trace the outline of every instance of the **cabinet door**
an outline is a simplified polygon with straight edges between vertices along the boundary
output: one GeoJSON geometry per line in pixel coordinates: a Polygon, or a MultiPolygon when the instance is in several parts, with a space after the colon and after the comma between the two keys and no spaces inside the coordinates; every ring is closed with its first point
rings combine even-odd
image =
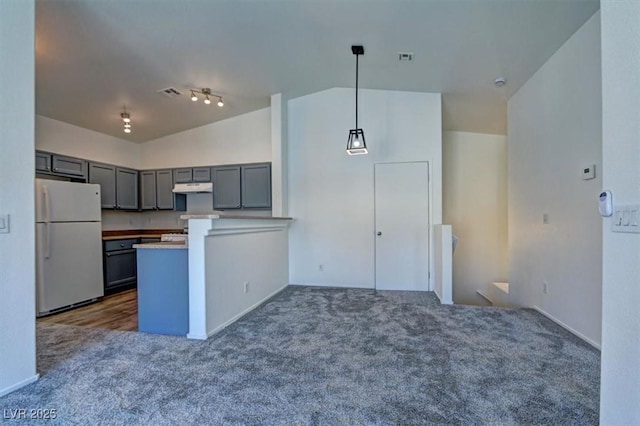
{"type": "Polygon", "coordinates": [[[96,163],[89,163],[89,183],[100,184],[101,188],[101,204],[102,208],[111,209],[116,208],[116,183],[115,166],[96,163]]]}
{"type": "Polygon", "coordinates": [[[240,166],[232,166],[228,167],[213,167],[213,183],[214,187],[213,192],[213,205],[214,209],[236,209],[241,207],[240,186],[240,166]]]}
{"type": "Polygon", "coordinates": [[[181,169],[175,169],[174,172],[174,179],[175,183],[188,183],[192,182],[193,178],[193,169],[191,168],[185,168],[181,169]]]}
{"type": "Polygon", "coordinates": [[[157,205],[156,194],[156,171],[141,171],[140,174],[141,206],[141,210],[151,210],[156,209],[157,205]]]}
{"type": "Polygon", "coordinates": [[[51,154],[47,153],[41,152],[36,151],[35,160],[35,167],[36,171],[49,172],[51,171],[51,154]]]}
{"type": "Polygon", "coordinates": [[[127,210],[138,210],[138,171],[116,167],[116,204],[117,208],[127,210]]]}
{"type": "Polygon", "coordinates": [[[172,170],[158,170],[156,173],[156,205],[158,209],[163,209],[172,210],[174,207],[174,195],[172,191],[173,187],[173,181],[172,170]]]}
{"type": "Polygon", "coordinates": [[[73,176],[86,177],[86,163],[84,160],[68,157],[53,154],[52,157],[52,171],[56,173],[73,176]]]}
{"type": "Polygon", "coordinates": [[[211,168],[209,167],[196,167],[198,168],[193,168],[193,181],[196,182],[211,182],[211,168]]]}
{"type": "Polygon", "coordinates": [[[256,165],[242,166],[242,208],[271,208],[271,164],[258,164],[256,165]]]}

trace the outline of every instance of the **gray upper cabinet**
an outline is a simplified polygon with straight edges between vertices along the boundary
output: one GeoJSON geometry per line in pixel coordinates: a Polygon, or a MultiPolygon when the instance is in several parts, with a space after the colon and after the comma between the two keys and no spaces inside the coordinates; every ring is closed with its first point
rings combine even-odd
{"type": "Polygon", "coordinates": [[[80,159],[53,154],[51,162],[51,170],[55,173],[83,178],[86,177],[86,161],[80,159]]]}
{"type": "Polygon", "coordinates": [[[36,151],[35,160],[35,167],[37,172],[51,172],[51,154],[43,152],[36,151]]]}
{"type": "Polygon", "coordinates": [[[140,171],[141,209],[144,210],[153,210],[157,208],[156,189],[156,171],[140,171]]]}
{"type": "Polygon", "coordinates": [[[138,172],[134,170],[128,169],[106,164],[96,163],[89,163],[89,183],[101,184],[101,192],[102,208],[107,209],[111,209],[138,210],[138,172]]]}
{"type": "Polygon", "coordinates": [[[89,183],[100,184],[101,188],[101,194],[102,208],[107,209],[111,209],[116,208],[116,167],[112,165],[101,164],[97,163],[89,163],[89,183]]]}
{"type": "Polygon", "coordinates": [[[193,168],[182,168],[174,170],[174,179],[175,183],[207,182],[211,182],[211,167],[195,167],[193,168]]]}
{"type": "Polygon", "coordinates": [[[174,179],[175,183],[188,183],[192,182],[193,178],[193,169],[191,168],[184,168],[180,169],[175,169],[174,172],[174,179]]]}
{"type": "Polygon", "coordinates": [[[173,178],[172,170],[159,170],[155,171],[144,171],[140,172],[141,210],[154,210],[159,209],[170,210],[174,210],[173,178]]]}
{"type": "Polygon", "coordinates": [[[211,182],[211,168],[209,167],[195,167],[197,168],[193,168],[193,181],[196,182],[211,182]]]}
{"type": "Polygon", "coordinates": [[[156,173],[156,198],[157,208],[170,210],[174,209],[174,195],[172,191],[173,189],[173,179],[172,170],[158,170],[156,173]]]}
{"type": "Polygon", "coordinates": [[[255,164],[228,166],[218,166],[212,168],[212,177],[214,185],[213,196],[213,205],[214,209],[238,209],[242,208],[253,209],[266,209],[271,208],[271,163],[263,163],[261,164],[255,164]]]}
{"type": "Polygon", "coordinates": [[[240,166],[221,166],[212,168],[214,186],[213,197],[213,209],[237,209],[241,207],[240,166]]]}
{"type": "Polygon", "coordinates": [[[242,208],[271,208],[271,164],[256,164],[254,165],[241,166],[242,175],[241,179],[242,185],[242,208]]]}
{"type": "Polygon", "coordinates": [[[126,210],[138,210],[138,171],[124,168],[116,167],[116,208],[126,210]]]}
{"type": "Polygon", "coordinates": [[[36,173],[41,173],[67,177],[76,182],[85,182],[87,178],[87,161],[81,159],[40,151],[36,151],[35,158],[35,169],[36,173]]]}

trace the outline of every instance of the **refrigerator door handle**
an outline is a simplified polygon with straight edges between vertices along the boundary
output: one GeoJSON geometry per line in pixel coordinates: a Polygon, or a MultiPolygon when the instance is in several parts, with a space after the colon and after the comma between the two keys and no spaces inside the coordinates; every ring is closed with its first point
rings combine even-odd
{"type": "Polygon", "coordinates": [[[45,216],[45,220],[44,218],[45,223],[50,223],[50,197],[47,185],[43,185],[42,188],[43,203],[45,216]]]}
{"type": "Polygon", "coordinates": [[[43,201],[45,217],[44,226],[45,224],[45,237],[46,241],[44,247],[44,258],[49,260],[50,256],[50,196],[47,185],[43,185],[42,190],[43,201]]]}
{"type": "Polygon", "coordinates": [[[46,241],[44,245],[44,254],[43,254],[45,259],[49,259],[50,257],[50,242],[51,238],[50,237],[50,226],[49,222],[45,222],[44,224],[45,228],[45,239],[46,241]]]}

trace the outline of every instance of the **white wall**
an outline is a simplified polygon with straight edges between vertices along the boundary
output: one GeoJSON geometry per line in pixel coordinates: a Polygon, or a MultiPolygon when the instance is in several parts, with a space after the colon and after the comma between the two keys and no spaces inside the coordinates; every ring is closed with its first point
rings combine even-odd
{"type": "MultiPolygon", "coordinates": [[[[615,204],[640,204],[640,25],[640,3],[636,0],[602,0],[601,5],[602,22],[603,164],[603,188],[611,190],[615,204]]],[[[601,374],[601,395],[600,420],[603,425],[640,425],[640,234],[611,233],[611,217],[603,221],[603,316],[601,374]]]]}
{"type": "Polygon", "coordinates": [[[34,166],[35,54],[35,5],[33,0],[0,0],[0,83],[4,89],[0,99],[0,146],[2,150],[0,157],[0,214],[10,214],[10,234],[0,234],[0,396],[37,379],[35,352],[35,283],[34,185],[33,174],[34,166]]]}
{"type": "Polygon", "coordinates": [[[140,164],[141,146],[135,143],[52,119],[37,115],[36,120],[36,149],[87,159],[100,162],[138,169],[140,164]]]}
{"type": "Polygon", "coordinates": [[[476,293],[477,290],[486,290],[489,284],[495,281],[508,281],[507,204],[507,141],[506,136],[452,131],[444,131],[443,136],[443,223],[453,225],[453,234],[460,238],[453,259],[453,299],[456,304],[486,304],[485,300],[476,293]]]}
{"type": "MultiPolygon", "coordinates": [[[[289,101],[289,215],[295,219],[290,230],[290,283],[373,288],[374,281],[374,162],[429,161],[432,225],[441,223],[442,206],[441,151],[442,143],[440,94],[369,90],[360,90],[359,126],[364,129],[369,155],[348,156],[345,151],[349,128],[354,128],[354,89],[335,88],[289,101]],[[325,268],[319,272],[319,263],[325,268]]],[[[433,245],[431,245],[431,265],[433,265],[433,245]]]]}
{"type": "Polygon", "coordinates": [[[524,306],[534,306],[598,346],[601,340],[602,233],[597,201],[602,185],[602,119],[600,53],[600,21],[598,12],[580,29],[508,101],[509,126],[508,133],[509,261],[510,289],[513,295],[511,301],[524,306]],[[582,168],[591,164],[596,164],[596,179],[584,181],[581,177],[582,168]],[[543,284],[548,281],[548,293],[543,295],[543,284]],[[549,224],[543,224],[543,214],[548,214],[549,224]]]}
{"type": "Polygon", "coordinates": [[[271,162],[271,129],[270,108],[265,108],[260,110],[153,140],[142,144],[140,169],[171,168],[175,167],[240,163],[263,162],[271,162]]]}

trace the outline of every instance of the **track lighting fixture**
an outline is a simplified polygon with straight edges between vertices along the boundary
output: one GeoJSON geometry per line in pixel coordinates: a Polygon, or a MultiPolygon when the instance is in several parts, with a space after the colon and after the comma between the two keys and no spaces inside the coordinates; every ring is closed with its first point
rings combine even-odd
{"type": "Polygon", "coordinates": [[[210,97],[218,98],[217,104],[220,108],[224,106],[223,98],[219,95],[213,94],[209,88],[203,88],[199,90],[195,89],[190,89],[191,95],[191,100],[194,102],[198,101],[197,93],[204,95],[204,103],[208,105],[211,103],[210,97]]]}
{"type": "Polygon", "coordinates": [[[131,125],[131,121],[130,114],[126,111],[126,107],[123,107],[123,111],[120,115],[123,121],[124,131],[126,133],[131,133],[132,130],[131,125]]]}
{"type": "Polygon", "coordinates": [[[358,128],[358,59],[359,55],[364,55],[364,47],[359,45],[355,45],[351,47],[352,52],[356,57],[356,74],[355,97],[355,128],[350,130],[349,131],[348,142],[346,150],[349,155],[367,154],[368,152],[366,145],[363,129],[358,128]]]}

